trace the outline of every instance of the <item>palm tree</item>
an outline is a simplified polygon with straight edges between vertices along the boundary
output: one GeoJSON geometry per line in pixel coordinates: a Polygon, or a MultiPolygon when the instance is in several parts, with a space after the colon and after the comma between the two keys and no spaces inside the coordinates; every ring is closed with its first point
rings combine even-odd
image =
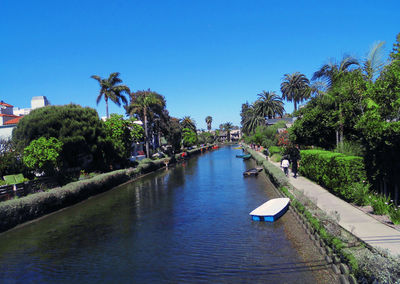
{"type": "Polygon", "coordinates": [[[212,118],[211,116],[207,116],[205,119],[205,120],[207,124],[207,128],[209,132],[211,131],[212,123],[212,118]]]}
{"type": "Polygon", "coordinates": [[[248,134],[250,134],[254,132],[257,127],[261,125],[265,125],[265,117],[258,115],[256,109],[254,105],[245,104],[243,109],[243,104],[242,107],[243,111],[241,115],[242,115],[242,127],[243,133],[248,134]]]}
{"type": "Polygon", "coordinates": [[[384,56],[384,48],[385,42],[375,42],[370,49],[368,55],[365,60],[363,64],[363,71],[365,72],[367,80],[372,81],[380,73],[382,69],[385,65],[384,56]]]}
{"type": "Polygon", "coordinates": [[[106,104],[106,117],[109,118],[108,103],[108,99],[109,99],[119,106],[121,105],[121,100],[125,104],[127,104],[127,100],[124,93],[130,94],[130,90],[127,86],[121,85],[122,81],[119,77],[120,73],[115,72],[110,74],[109,78],[104,79],[96,75],[92,75],[91,77],[99,82],[100,87],[100,91],[98,96],[96,102],[99,103],[103,96],[106,104]]]}
{"type": "Polygon", "coordinates": [[[231,122],[227,122],[223,124],[223,130],[227,132],[227,137],[229,143],[231,140],[231,138],[230,133],[233,128],[233,124],[231,122]]]}
{"type": "Polygon", "coordinates": [[[160,108],[165,107],[165,100],[162,100],[160,95],[148,89],[147,91],[140,91],[134,92],[130,94],[130,104],[126,108],[127,113],[132,116],[136,115],[142,120],[144,124],[146,149],[146,156],[148,157],[150,156],[149,151],[149,145],[148,122],[148,118],[153,116],[153,112],[152,108],[160,108]]]}
{"type": "Polygon", "coordinates": [[[292,74],[285,74],[283,81],[281,84],[282,99],[283,98],[290,102],[293,101],[294,105],[294,111],[298,110],[297,109],[297,103],[301,102],[308,98],[310,94],[309,81],[304,74],[298,73],[300,72],[296,72],[292,74]]]}
{"type": "Polygon", "coordinates": [[[353,66],[359,66],[358,60],[351,56],[345,55],[339,63],[333,60],[324,65],[317,71],[313,74],[312,81],[320,80],[325,81],[328,91],[344,72],[349,72],[353,66]]]}
{"type": "Polygon", "coordinates": [[[274,118],[278,115],[279,116],[283,116],[284,110],[283,102],[282,101],[280,97],[274,92],[262,91],[262,93],[258,94],[258,98],[259,97],[255,103],[255,108],[257,115],[258,115],[264,118],[266,117],[270,119],[274,118]]]}
{"type": "Polygon", "coordinates": [[[194,120],[189,116],[186,116],[182,118],[181,121],[182,128],[188,128],[193,131],[196,132],[196,124],[194,120]]]}
{"type": "MultiPolygon", "coordinates": [[[[323,65],[319,70],[314,73],[312,79],[313,81],[320,80],[326,84],[326,89],[328,93],[332,90],[333,86],[339,82],[341,77],[346,73],[350,71],[355,66],[359,66],[358,60],[350,56],[345,55],[339,63],[332,60],[327,64],[323,65]]],[[[344,126],[343,119],[341,102],[337,96],[328,95],[332,98],[339,111],[339,130],[336,130],[336,143],[338,147],[343,144],[343,138],[344,126]]]]}

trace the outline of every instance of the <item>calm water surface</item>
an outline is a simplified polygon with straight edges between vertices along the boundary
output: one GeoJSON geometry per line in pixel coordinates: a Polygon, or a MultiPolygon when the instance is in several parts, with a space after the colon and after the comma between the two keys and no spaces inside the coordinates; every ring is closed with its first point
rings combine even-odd
{"type": "Polygon", "coordinates": [[[269,199],[266,178],[243,178],[242,173],[250,164],[234,157],[240,152],[228,146],[217,151],[206,153],[169,169],[160,171],[92,198],[87,201],[22,227],[0,235],[0,283],[180,283],[184,282],[231,283],[314,283],[315,279],[309,268],[303,263],[288,236],[285,229],[286,215],[274,223],[251,222],[249,212],[269,199]]]}

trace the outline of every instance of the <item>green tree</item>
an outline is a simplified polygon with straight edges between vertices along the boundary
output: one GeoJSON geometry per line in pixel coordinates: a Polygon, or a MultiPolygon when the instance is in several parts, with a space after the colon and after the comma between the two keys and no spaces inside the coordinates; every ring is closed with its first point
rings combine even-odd
{"type": "Polygon", "coordinates": [[[62,149],[63,143],[57,139],[53,137],[51,137],[48,139],[44,137],[40,137],[40,138],[32,141],[24,150],[23,161],[28,168],[35,170],[43,171],[47,174],[53,174],[59,168],[61,161],[59,158],[62,149]]]}
{"type": "Polygon", "coordinates": [[[186,147],[193,146],[197,141],[197,136],[195,132],[191,129],[187,128],[183,128],[182,131],[182,143],[184,147],[186,147]]]}
{"type": "Polygon", "coordinates": [[[358,67],[359,65],[358,60],[350,56],[345,55],[339,63],[332,60],[327,64],[324,65],[318,70],[313,74],[312,80],[322,80],[326,84],[327,88],[326,94],[334,101],[337,109],[339,113],[338,122],[338,128],[336,131],[336,143],[339,148],[343,145],[344,128],[343,121],[343,117],[340,93],[334,92],[329,93],[334,86],[340,85],[341,78],[347,73],[351,71],[353,67],[358,67]]]}
{"type": "Polygon", "coordinates": [[[298,72],[291,74],[285,74],[283,81],[280,88],[282,93],[282,98],[283,98],[290,102],[293,101],[294,105],[294,111],[298,110],[297,109],[297,104],[309,98],[310,94],[310,83],[305,75],[298,72]]]}
{"type": "Polygon", "coordinates": [[[305,107],[300,109],[298,113],[299,117],[289,129],[290,140],[295,144],[321,147],[327,149],[333,149],[335,145],[335,133],[337,117],[333,104],[326,104],[324,98],[320,97],[317,97],[310,100],[305,107]]]}
{"type": "Polygon", "coordinates": [[[207,116],[205,119],[206,125],[207,123],[207,128],[209,132],[211,131],[212,121],[213,120],[211,116],[207,116]]]}
{"type": "Polygon", "coordinates": [[[274,92],[262,91],[262,93],[258,94],[258,98],[256,102],[254,104],[257,115],[266,118],[264,117],[270,118],[268,119],[274,118],[277,116],[283,116],[284,110],[283,102],[282,101],[280,97],[274,92]]]}
{"type": "Polygon", "coordinates": [[[256,109],[254,105],[250,105],[246,104],[244,109],[242,105],[242,114],[241,112],[242,120],[242,132],[248,135],[254,132],[257,127],[261,125],[265,125],[265,118],[262,116],[258,115],[256,109]]]}
{"type": "Polygon", "coordinates": [[[113,162],[123,163],[122,164],[126,163],[131,154],[132,150],[132,143],[135,142],[140,141],[143,136],[143,128],[140,126],[134,123],[135,119],[131,118],[127,120],[124,119],[122,115],[115,114],[111,114],[110,118],[104,122],[105,128],[105,132],[109,141],[113,146],[114,149],[113,162]]]}
{"type": "Polygon", "coordinates": [[[181,121],[182,128],[187,128],[193,131],[194,132],[196,132],[196,123],[190,116],[186,116],[182,118],[181,121]]]}
{"type": "Polygon", "coordinates": [[[146,157],[150,157],[149,140],[150,137],[148,129],[149,128],[148,121],[153,119],[156,112],[154,110],[158,112],[165,108],[165,99],[159,94],[148,89],[147,91],[144,90],[131,93],[130,96],[130,104],[126,108],[127,113],[131,116],[135,115],[139,117],[144,124],[144,129],[146,148],[146,157]]]}
{"type": "Polygon", "coordinates": [[[223,129],[227,134],[227,138],[230,143],[231,141],[231,134],[230,136],[231,131],[233,128],[233,124],[231,122],[227,122],[223,124],[223,129]]]}
{"type": "Polygon", "coordinates": [[[174,152],[178,152],[180,150],[182,137],[182,127],[178,118],[170,117],[167,123],[167,127],[166,136],[168,142],[172,147],[174,152]]]}
{"type": "Polygon", "coordinates": [[[28,174],[27,169],[21,160],[19,153],[15,150],[15,146],[13,142],[9,139],[0,139],[0,178],[6,175],[10,175],[14,174],[23,173],[25,177],[28,174]]]}
{"type": "Polygon", "coordinates": [[[100,87],[100,91],[96,101],[98,105],[103,96],[106,104],[106,117],[109,118],[108,103],[109,99],[119,106],[121,105],[121,100],[125,104],[127,104],[127,100],[124,94],[128,94],[131,92],[127,86],[121,84],[122,80],[119,77],[120,73],[116,72],[110,74],[110,76],[106,79],[96,75],[92,75],[91,78],[95,79],[99,83],[100,87]]]}
{"type": "Polygon", "coordinates": [[[393,45],[393,49],[391,53],[390,52],[390,57],[392,61],[396,60],[400,60],[400,33],[398,33],[396,37],[396,41],[393,45]]]}
{"type": "Polygon", "coordinates": [[[21,153],[25,147],[29,145],[32,141],[42,137],[48,138],[53,137],[61,141],[63,145],[60,157],[65,168],[72,167],[82,167],[96,169],[104,169],[106,157],[113,154],[105,152],[106,146],[106,142],[103,123],[99,118],[97,111],[88,107],[84,108],[78,105],[70,104],[62,106],[48,106],[36,109],[32,111],[21,119],[13,131],[12,139],[16,146],[16,150],[21,153]]]}

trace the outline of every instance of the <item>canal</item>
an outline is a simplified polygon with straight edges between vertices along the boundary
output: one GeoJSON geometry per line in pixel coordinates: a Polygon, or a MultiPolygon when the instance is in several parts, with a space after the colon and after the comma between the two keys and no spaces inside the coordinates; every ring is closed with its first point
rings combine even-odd
{"type": "Polygon", "coordinates": [[[290,211],[275,223],[268,223],[251,221],[249,212],[270,198],[278,197],[264,174],[257,177],[244,178],[241,173],[247,168],[254,166],[252,161],[245,162],[234,156],[241,152],[230,147],[224,147],[218,151],[208,152],[168,169],[163,169],[94,197],[86,201],[0,235],[0,283],[200,283],[325,283],[337,280],[290,211]]]}

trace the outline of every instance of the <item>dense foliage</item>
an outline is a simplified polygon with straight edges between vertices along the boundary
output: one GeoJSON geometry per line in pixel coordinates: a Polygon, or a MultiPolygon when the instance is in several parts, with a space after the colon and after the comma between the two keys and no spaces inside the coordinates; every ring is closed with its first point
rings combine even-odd
{"type": "Polygon", "coordinates": [[[362,157],[351,156],[347,156],[343,154],[320,150],[301,150],[301,160],[300,173],[328,189],[345,198],[346,199],[351,199],[351,190],[350,186],[356,183],[362,183],[367,181],[367,177],[362,157]],[[349,192],[345,191],[349,188],[349,192]]]}
{"type": "Polygon", "coordinates": [[[182,131],[182,145],[185,147],[193,146],[197,141],[197,136],[195,132],[191,129],[187,128],[183,128],[182,131]]]}
{"type": "Polygon", "coordinates": [[[105,164],[106,156],[114,154],[105,152],[107,144],[103,123],[94,109],[87,107],[84,108],[78,105],[70,104],[62,106],[49,106],[33,110],[30,114],[22,118],[13,132],[12,138],[17,150],[21,153],[32,141],[43,137],[47,138],[54,137],[61,141],[63,145],[60,158],[63,162],[63,167],[69,168],[74,167],[85,167],[97,169],[104,168],[105,164]]]}
{"type": "Polygon", "coordinates": [[[111,114],[110,118],[104,122],[106,136],[109,141],[113,147],[114,154],[112,158],[114,162],[125,163],[130,156],[132,152],[132,143],[141,141],[143,137],[143,128],[134,122],[136,118],[131,118],[127,120],[124,119],[122,115],[115,114],[111,114]]]}
{"type": "Polygon", "coordinates": [[[15,145],[11,140],[5,139],[0,139],[0,181],[3,176],[8,175],[22,173],[27,177],[27,169],[23,162],[19,153],[15,149],[15,145]]]}
{"type": "Polygon", "coordinates": [[[54,174],[59,168],[61,164],[61,160],[59,159],[60,153],[62,149],[63,143],[57,139],[53,137],[51,137],[48,139],[44,137],[41,137],[37,139],[32,141],[24,150],[23,157],[23,161],[26,166],[32,170],[42,171],[49,175],[54,174]]]}
{"type": "Polygon", "coordinates": [[[339,63],[331,62],[322,66],[313,76],[314,82],[325,82],[325,88],[304,107],[297,112],[298,117],[290,131],[291,140],[295,143],[303,145],[321,147],[327,149],[335,149],[339,152],[351,152],[361,156],[368,178],[374,189],[389,194],[393,200],[400,186],[400,166],[397,161],[400,154],[399,146],[400,140],[400,59],[399,51],[400,41],[400,33],[387,62],[381,58],[383,43],[378,43],[373,46],[365,59],[361,62],[351,57],[345,56],[339,63]]]}

